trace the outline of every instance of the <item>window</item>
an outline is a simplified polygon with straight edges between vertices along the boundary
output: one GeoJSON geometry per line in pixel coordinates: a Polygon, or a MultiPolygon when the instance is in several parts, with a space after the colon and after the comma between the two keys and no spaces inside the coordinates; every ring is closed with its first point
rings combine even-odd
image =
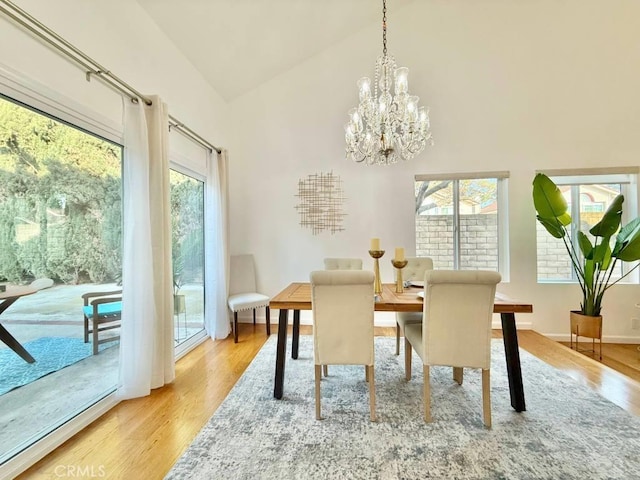
{"type": "Polygon", "coordinates": [[[456,175],[437,177],[419,174],[415,179],[415,198],[416,256],[432,257],[434,264],[434,268],[445,269],[506,271],[506,239],[504,234],[505,228],[506,208],[503,204],[506,194],[506,183],[508,175],[504,172],[483,174],[456,175]]]}
{"type": "MultiPolygon", "coordinates": [[[[567,227],[577,246],[577,232],[580,230],[588,236],[593,243],[594,239],[588,232],[601,218],[613,199],[621,192],[625,198],[622,221],[623,225],[636,216],[637,210],[635,188],[637,174],[628,172],[629,169],[621,169],[617,174],[615,170],[604,173],[600,170],[591,174],[587,172],[578,175],[563,171],[556,174],[552,172],[545,172],[556,184],[566,199],[573,224],[567,227]]],[[[562,240],[552,237],[539,222],[536,222],[537,234],[537,281],[578,281],[562,240]]],[[[621,263],[616,268],[615,276],[621,276],[630,265],[621,263]]],[[[634,281],[632,275],[623,281],[634,281]]],[[[611,238],[612,244],[615,243],[615,238],[611,238]]]]}

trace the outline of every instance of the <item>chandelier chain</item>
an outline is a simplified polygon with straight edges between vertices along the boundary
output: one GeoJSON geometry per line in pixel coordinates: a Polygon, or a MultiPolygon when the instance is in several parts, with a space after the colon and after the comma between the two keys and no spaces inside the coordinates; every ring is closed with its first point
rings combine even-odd
{"type": "Polygon", "coordinates": [[[386,35],[387,31],[386,24],[386,0],[383,0],[383,20],[382,24],[383,28],[383,55],[386,56],[387,54],[387,42],[386,35]]]}

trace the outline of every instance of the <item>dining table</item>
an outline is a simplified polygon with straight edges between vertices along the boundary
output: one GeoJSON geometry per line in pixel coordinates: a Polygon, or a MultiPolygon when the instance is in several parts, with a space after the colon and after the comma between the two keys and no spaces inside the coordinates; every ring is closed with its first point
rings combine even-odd
{"type": "MultiPolygon", "coordinates": [[[[295,282],[290,284],[270,300],[269,309],[279,309],[279,317],[275,370],[274,393],[275,399],[283,399],[285,364],[289,310],[293,310],[292,347],[292,359],[298,359],[300,323],[300,311],[312,311],[311,286],[309,282],[295,282]]],[[[510,393],[511,405],[518,413],[526,410],[525,397],[522,379],[515,314],[533,313],[533,304],[514,300],[502,294],[496,293],[493,312],[501,316],[502,333],[510,393]]],[[[423,300],[418,294],[424,291],[424,287],[407,287],[401,292],[396,292],[396,284],[382,284],[382,292],[375,297],[374,310],[381,312],[423,312],[423,300]]]]}
{"type": "Polygon", "coordinates": [[[27,296],[35,293],[39,290],[28,286],[18,286],[8,285],[5,291],[0,291],[0,321],[0,340],[4,343],[28,363],[34,363],[35,360],[18,340],[16,340],[2,324],[2,314],[21,297],[27,296]]]}

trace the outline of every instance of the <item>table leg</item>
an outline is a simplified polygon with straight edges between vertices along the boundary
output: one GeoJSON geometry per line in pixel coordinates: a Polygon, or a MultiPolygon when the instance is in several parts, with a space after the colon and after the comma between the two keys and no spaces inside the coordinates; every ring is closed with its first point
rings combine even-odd
{"type": "Polygon", "coordinates": [[[285,368],[286,345],[287,337],[288,311],[287,309],[280,309],[279,314],[278,334],[276,358],[276,363],[274,389],[274,397],[277,399],[282,399],[283,395],[283,388],[285,368]]]}
{"type": "Polygon", "coordinates": [[[17,340],[0,324],[0,339],[24,360],[29,363],[33,363],[36,361],[17,340]]]}
{"type": "Polygon", "coordinates": [[[292,359],[298,359],[299,345],[300,319],[300,310],[294,310],[293,315],[293,324],[292,347],[292,359]]]}
{"type": "MultiPolygon", "coordinates": [[[[28,363],[35,363],[35,360],[17,340],[0,324],[0,339],[15,352],[28,363]]],[[[19,297],[12,297],[3,300],[0,304],[0,315],[14,303],[19,297]]]]}
{"type": "Polygon", "coordinates": [[[501,313],[501,317],[504,345],[508,375],[511,403],[512,406],[518,413],[526,410],[518,345],[517,333],[515,321],[515,314],[511,312],[509,313],[501,313]]]}

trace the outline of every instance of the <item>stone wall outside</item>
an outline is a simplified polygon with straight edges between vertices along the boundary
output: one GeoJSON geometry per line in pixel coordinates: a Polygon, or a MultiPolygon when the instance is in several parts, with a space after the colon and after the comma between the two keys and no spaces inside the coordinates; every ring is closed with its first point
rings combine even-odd
{"type": "MultiPolygon", "coordinates": [[[[460,215],[461,263],[460,268],[468,270],[498,270],[498,250],[497,215],[476,214],[478,215],[460,215]]],[[[421,215],[416,217],[416,256],[432,257],[435,269],[453,269],[453,217],[449,215],[421,215]]]]}

